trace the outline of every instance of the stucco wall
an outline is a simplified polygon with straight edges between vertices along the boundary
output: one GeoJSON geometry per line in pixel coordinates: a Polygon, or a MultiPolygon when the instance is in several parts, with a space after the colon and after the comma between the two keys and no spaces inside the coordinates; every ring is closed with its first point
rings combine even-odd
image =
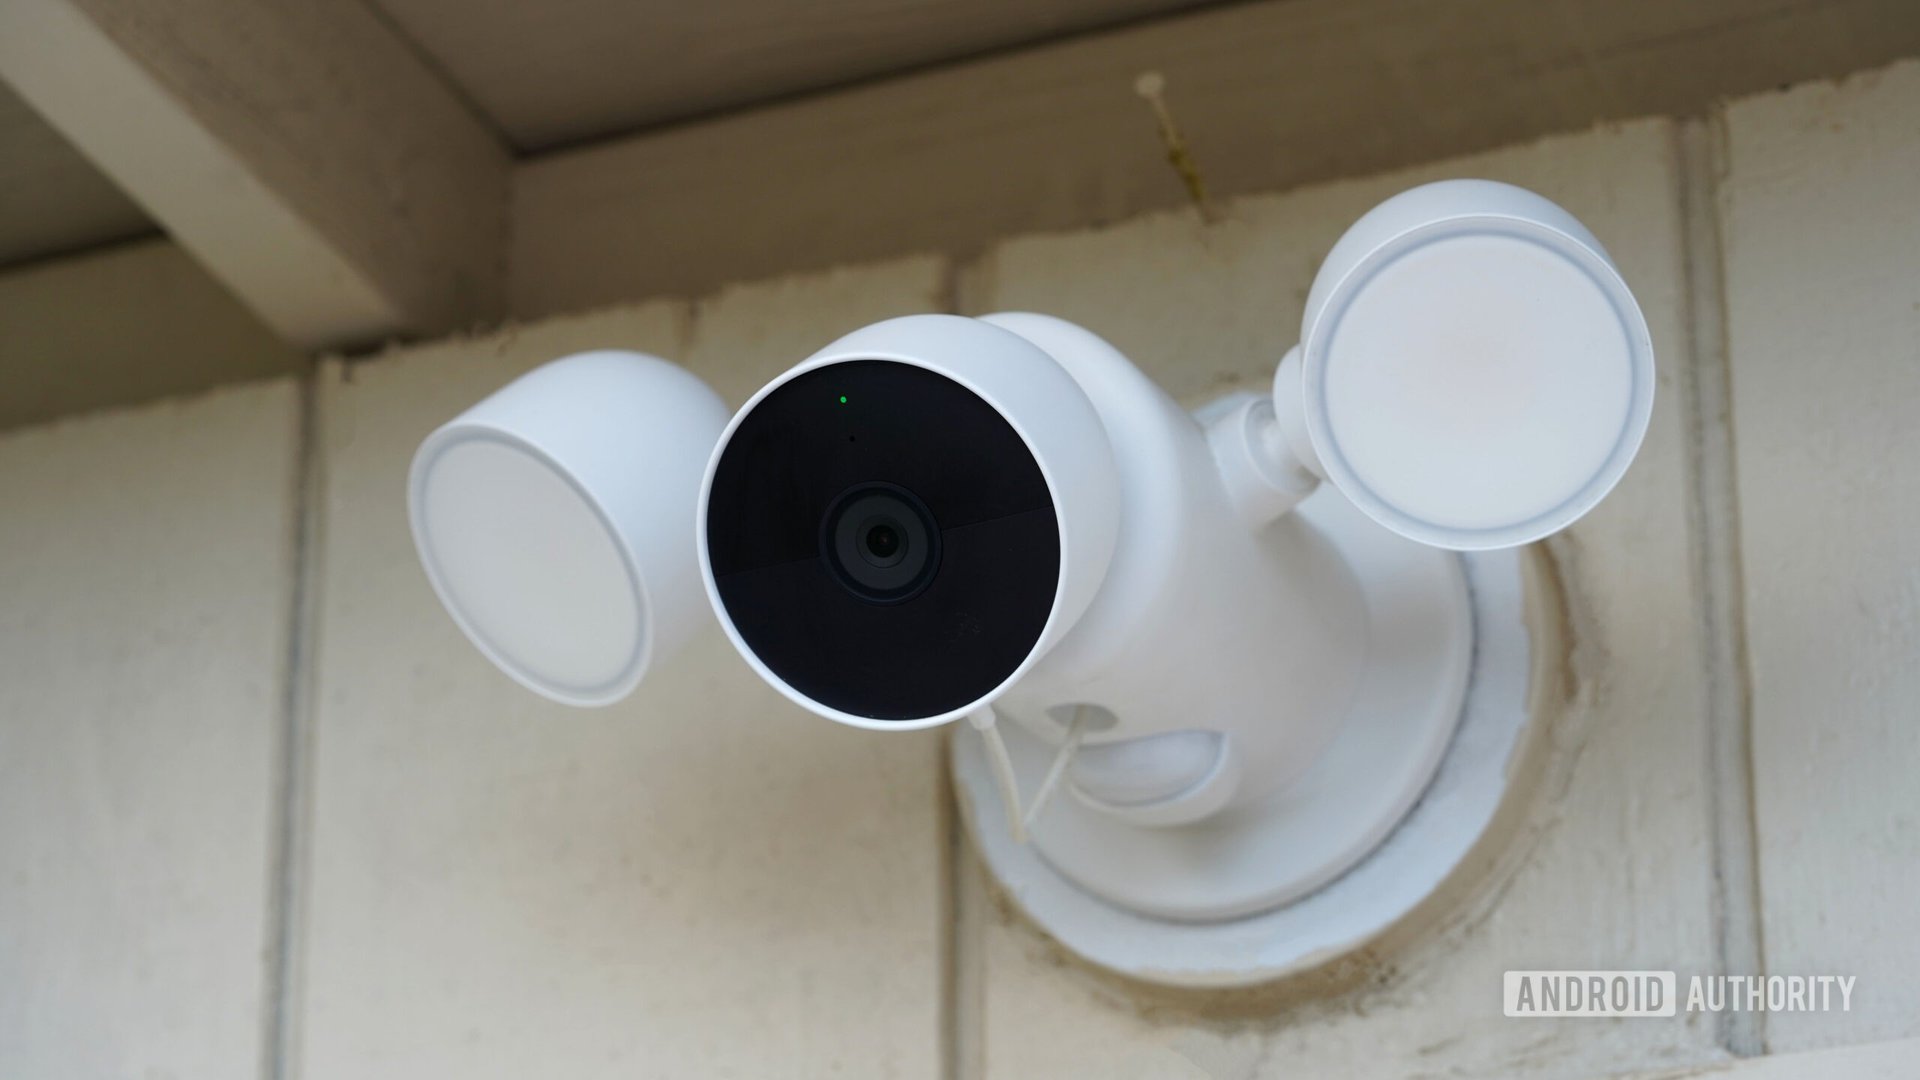
{"type": "MultiPolygon", "coordinates": [[[[1920,940],[1911,927],[1920,869],[1920,257],[1920,62],[1744,100],[1701,120],[1645,120],[1383,176],[1239,201],[1216,227],[1173,212],[1084,233],[1010,238],[963,265],[922,257],[625,306],[323,367],[319,376],[75,420],[0,437],[0,1075],[10,1076],[1201,1076],[1604,1075],[1920,1036],[1920,940]],[[413,558],[401,497],[411,448],[437,423],[521,370],[578,347],[627,346],[682,359],[733,402],[824,342],[869,320],[910,311],[1036,308],[1103,333],[1188,404],[1265,382],[1294,335],[1312,270],[1343,227],[1375,201],[1410,183],[1455,174],[1509,179],[1563,202],[1605,241],[1644,304],[1662,366],[1655,420],[1639,462],[1604,506],[1550,546],[1571,615],[1567,689],[1536,788],[1447,910],[1351,967],[1247,995],[1169,995],[1127,985],[1066,960],[990,891],[949,814],[939,734],[859,734],[799,712],[757,681],[714,630],[617,708],[579,713],[537,701],[488,667],[438,608],[413,558]],[[1509,968],[1664,968],[1707,973],[1758,961],[1777,974],[1856,974],[1852,1012],[1724,1020],[1518,1021],[1500,1017],[1499,974],[1509,968]]],[[[1919,1043],[1879,1067],[1920,1069],[1919,1043]]]]}

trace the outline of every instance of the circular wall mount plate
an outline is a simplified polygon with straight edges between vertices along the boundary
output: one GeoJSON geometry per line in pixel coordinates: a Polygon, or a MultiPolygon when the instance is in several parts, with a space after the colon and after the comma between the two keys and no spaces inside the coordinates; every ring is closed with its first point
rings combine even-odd
{"type": "MultiPolygon", "coordinates": [[[[1439,887],[1487,829],[1510,783],[1509,768],[1527,728],[1530,660],[1520,554],[1510,550],[1462,556],[1434,551],[1363,522],[1374,543],[1395,545],[1463,567],[1472,629],[1463,704],[1438,710],[1403,695],[1381,692],[1381,682],[1408,683],[1406,673],[1370,667],[1358,702],[1398,702],[1402,711],[1386,720],[1402,724],[1415,751],[1382,757],[1374,749],[1334,746],[1316,768],[1277,798],[1244,810],[1252,820],[1211,827],[1082,829],[1073,820],[1089,811],[1067,796],[1050,805],[1028,846],[1012,841],[980,739],[971,729],[956,729],[953,768],[965,822],[990,871],[1017,905],[1067,949],[1096,965],[1136,979],[1182,987],[1249,986],[1315,967],[1365,944],[1413,910],[1439,887]],[[1335,823],[1341,836],[1291,852],[1274,839],[1295,836],[1306,822],[1335,823]],[[1350,785],[1365,782],[1343,755],[1385,761],[1388,770],[1371,778],[1371,795],[1357,796],[1350,785]],[[1097,858],[1048,855],[1060,843],[1101,845],[1097,858]],[[1088,863],[1103,867],[1136,867],[1131,881],[1104,872],[1089,879],[1088,863]],[[1425,746],[1435,760],[1422,767],[1425,746]],[[1195,917],[1202,910],[1233,914],[1195,917]]],[[[1010,724],[1002,726],[1026,791],[1037,785],[1053,750],[1010,724]]],[[[1337,492],[1324,490],[1297,509],[1324,523],[1359,517],[1337,492]]],[[[1357,531],[1335,526],[1327,530],[1344,548],[1357,531]]],[[[1379,554],[1354,560],[1362,581],[1379,554]]],[[[1434,657],[1401,650],[1402,659],[1430,665],[1434,657]]],[[[1383,718],[1361,716],[1355,726],[1366,729],[1383,718]]]]}
{"type": "MultiPolygon", "coordinates": [[[[1460,717],[1472,652],[1473,623],[1464,574],[1454,554],[1406,541],[1368,520],[1336,491],[1323,489],[1292,512],[1332,542],[1357,580],[1365,610],[1365,646],[1357,684],[1331,741],[1303,774],[1275,791],[1240,801],[1204,819],[1176,827],[1151,827],[1113,815],[1072,797],[1057,800],[1032,827],[1032,843],[1051,867],[1082,888],[1125,909],[1176,920],[1218,920],[1270,910],[1326,884],[1373,850],[1404,816],[1432,778],[1460,717]]],[[[1056,750],[1021,725],[1010,749],[1027,790],[1036,790],[1056,750]]]]}

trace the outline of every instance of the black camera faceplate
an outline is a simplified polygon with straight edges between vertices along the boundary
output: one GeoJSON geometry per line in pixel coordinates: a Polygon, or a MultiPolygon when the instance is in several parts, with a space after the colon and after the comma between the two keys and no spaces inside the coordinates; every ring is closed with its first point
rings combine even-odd
{"type": "Polygon", "coordinates": [[[830,708],[872,719],[907,720],[942,714],[973,701],[1000,684],[1024,661],[1040,637],[1059,588],[1060,538],[1051,492],[1027,444],[1000,413],[960,383],[918,365],[886,360],[853,360],[817,368],[792,378],[763,398],[735,429],[717,465],[707,502],[707,549],[717,591],[735,630],[759,660],[793,689],[830,708]],[[911,492],[925,506],[940,534],[938,571],[910,600],[876,604],[849,591],[828,567],[821,549],[822,518],[844,492],[866,484],[886,484],[911,492]]]}

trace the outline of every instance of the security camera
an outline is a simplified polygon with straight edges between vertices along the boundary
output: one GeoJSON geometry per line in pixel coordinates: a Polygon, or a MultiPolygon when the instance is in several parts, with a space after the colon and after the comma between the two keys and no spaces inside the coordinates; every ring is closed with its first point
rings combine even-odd
{"type": "Polygon", "coordinates": [[[1102,417],[1080,383],[1040,346],[993,322],[945,315],[917,315],[880,322],[837,341],[764,387],[728,423],[707,468],[697,511],[699,570],[723,629],[759,674],[793,700],[827,717],[861,727],[908,728],[943,724],[997,699],[1078,625],[1105,576],[1119,531],[1119,480],[1102,417]]]}
{"type": "Polygon", "coordinates": [[[1005,825],[1031,834],[1047,872],[1121,910],[1172,921],[1242,919],[1273,910],[1330,882],[1378,847],[1432,779],[1467,703],[1476,635],[1487,636],[1460,553],[1507,550],[1561,530],[1596,505],[1624,474],[1649,424],[1654,384],[1652,342],[1636,302],[1599,241],[1566,211],[1529,191],[1488,181],[1448,181],[1409,190],[1365,214],[1332,249],[1309,294],[1299,345],[1279,360],[1271,393],[1233,395],[1189,413],[1091,330],[1042,314],[908,315],[854,330],[765,385],[731,416],[695,377],[657,358],[610,351],[567,357],[529,373],[427,437],[411,469],[410,516],[428,578],[457,623],[491,661],[532,690],[573,705],[612,703],[713,617],[756,674],[795,703],[833,721],[869,729],[916,730],[967,718],[989,737],[956,763],[997,779],[1005,825]],[[1064,790],[1044,816],[1020,806],[1023,787],[1036,804],[1064,790]]]}

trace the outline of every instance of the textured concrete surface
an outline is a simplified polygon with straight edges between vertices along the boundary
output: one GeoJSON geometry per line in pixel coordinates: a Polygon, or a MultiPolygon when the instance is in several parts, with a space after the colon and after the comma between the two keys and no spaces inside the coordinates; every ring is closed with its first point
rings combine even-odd
{"type": "Polygon", "coordinates": [[[297,392],[289,381],[278,381],[8,434],[0,440],[0,1075],[11,1077],[197,1077],[232,1080],[259,1075],[263,996],[274,898],[270,892],[292,558],[297,392]]]}
{"type": "Polygon", "coordinates": [[[1733,414],[1753,711],[1755,810],[1765,951],[1770,972],[1857,974],[1856,1001],[1850,1014],[1780,1014],[1766,1019],[1768,1048],[1789,1050],[1920,1035],[1920,939],[1913,926],[1920,890],[1920,62],[1877,73],[1750,99],[1727,110],[1723,202],[1733,414]]]}

